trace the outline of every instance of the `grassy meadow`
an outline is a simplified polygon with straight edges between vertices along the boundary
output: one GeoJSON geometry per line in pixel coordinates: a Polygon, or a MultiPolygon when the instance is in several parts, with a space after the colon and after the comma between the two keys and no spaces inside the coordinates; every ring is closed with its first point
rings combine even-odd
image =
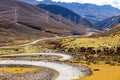
{"type": "Polygon", "coordinates": [[[73,47],[91,47],[100,48],[98,47],[103,46],[110,47],[108,48],[114,47],[118,45],[120,45],[120,35],[115,35],[117,36],[102,37],[96,38],[77,38],[65,39],[61,40],[61,43],[67,47],[69,48],[71,47],[75,48],[73,47]]]}

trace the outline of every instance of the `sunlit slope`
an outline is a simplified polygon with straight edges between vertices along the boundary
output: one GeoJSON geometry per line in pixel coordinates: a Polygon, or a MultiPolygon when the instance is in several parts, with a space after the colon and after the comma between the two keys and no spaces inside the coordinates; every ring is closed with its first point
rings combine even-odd
{"type": "Polygon", "coordinates": [[[72,48],[79,47],[93,47],[98,48],[102,46],[111,47],[112,47],[116,46],[120,44],[120,35],[115,35],[117,36],[102,37],[96,38],[74,38],[70,40],[68,39],[63,40],[62,43],[64,45],[69,48],[72,47],[72,48]]]}

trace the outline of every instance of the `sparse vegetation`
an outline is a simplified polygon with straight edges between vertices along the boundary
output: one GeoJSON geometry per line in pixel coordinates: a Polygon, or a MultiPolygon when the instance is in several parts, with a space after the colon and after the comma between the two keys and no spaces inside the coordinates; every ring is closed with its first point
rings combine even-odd
{"type": "Polygon", "coordinates": [[[2,55],[13,54],[24,53],[25,53],[25,49],[23,48],[10,48],[8,49],[1,49],[0,51],[0,55],[2,55]]]}
{"type": "Polygon", "coordinates": [[[71,55],[75,58],[74,59],[73,61],[70,61],[70,63],[79,63],[89,67],[92,70],[93,74],[93,75],[84,78],[76,79],[77,80],[108,80],[106,79],[113,80],[120,80],[119,74],[120,70],[120,66],[119,68],[120,62],[120,45],[119,47],[120,41],[120,37],[119,35],[115,35],[115,36],[102,37],[96,38],[70,38],[66,39],[54,40],[45,41],[43,42],[47,44],[47,46],[43,46],[49,49],[53,49],[57,51],[55,52],[66,52],[66,53],[71,55]],[[106,74],[108,74],[107,78],[106,75],[106,74]]]}
{"type": "Polygon", "coordinates": [[[33,72],[39,70],[39,68],[0,68],[0,71],[13,73],[18,74],[23,74],[27,72],[30,72],[28,73],[33,72]]]}
{"type": "Polygon", "coordinates": [[[110,61],[120,62],[120,47],[119,49],[120,45],[119,47],[120,41],[119,43],[120,37],[119,35],[115,35],[115,36],[104,37],[94,38],[69,38],[57,40],[53,40],[45,41],[42,43],[47,45],[43,47],[45,47],[46,48],[55,50],[57,52],[65,52],[72,55],[73,56],[75,60],[79,60],[83,59],[81,60],[94,61],[107,61],[112,62],[110,61]]]}

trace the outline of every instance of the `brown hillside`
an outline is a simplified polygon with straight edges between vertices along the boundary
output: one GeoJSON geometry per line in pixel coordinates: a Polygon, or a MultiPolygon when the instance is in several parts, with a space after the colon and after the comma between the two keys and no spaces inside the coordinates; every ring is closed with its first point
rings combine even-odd
{"type": "Polygon", "coordinates": [[[59,22],[58,15],[56,15],[49,13],[48,20],[45,20],[47,19],[43,17],[47,17],[47,15],[46,11],[39,8],[33,5],[32,5],[22,2],[15,0],[0,0],[0,43],[5,44],[2,42],[11,42],[12,45],[13,44],[15,43],[12,43],[15,40],[21,40],[27,39],[31,40],[32,39],[36,39],[42,37],[48,37],[57,35],[60,36],[64,36],[74,34],[84,34],[85,32],[85,27],[81,25],[81,27],[79,24],[79,26],[71,22],[70,22],[64,18],[61,18],[61,23],[59,22]],[[15,19],[15,10],[13,10],[13,7],[17,8],[16,12],[18,13],[17,15],[18,23],[16,24],[14,23],[15,19]]]}

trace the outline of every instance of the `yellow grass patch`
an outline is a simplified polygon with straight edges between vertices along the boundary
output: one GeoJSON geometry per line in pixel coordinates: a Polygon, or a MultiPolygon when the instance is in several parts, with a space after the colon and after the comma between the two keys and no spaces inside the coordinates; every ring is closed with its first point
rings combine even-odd
{"type": "Polygon", "coordinates": [[[29,43],[31,41],[29,40],[15,40],[14,43],[17,44],[22,44],[29,43]]]}
{"type": "Polygon", "coordinates": [[[86,65],[87,67],[88,65],[89,69],[90,67],[93,72],[93,75],[82,78],[78,79],[74,79],[77,80],[120,80],[120,66],[111,66],[106,64],[100,63],[101,64],[96,64],[86,65]],[[99,69],[99,71],[94,71],[94,69],[99,69]]]}
{"type": "Polygon", "coordinates": [[[120,44],[120,36],[116,35],[116,36],[103,37],[95,38],[73,38],[73,40],[64,39],[61,43],[63,43],[63,45],[67,45],[68,49],[70,47],[93,47],[97,48],[101,46],[105,46],[110,48],[120,44]],[[66,43],[66,41],[67,41],[67,42],[66,43]]]}
{"type": "Polygon", "coordinates": [[[9,72],[14,73],[18,73],[22,74],[28,72],[33,72],[38,70],[40,68],[0,68],[0,71],[9,72]]]}

